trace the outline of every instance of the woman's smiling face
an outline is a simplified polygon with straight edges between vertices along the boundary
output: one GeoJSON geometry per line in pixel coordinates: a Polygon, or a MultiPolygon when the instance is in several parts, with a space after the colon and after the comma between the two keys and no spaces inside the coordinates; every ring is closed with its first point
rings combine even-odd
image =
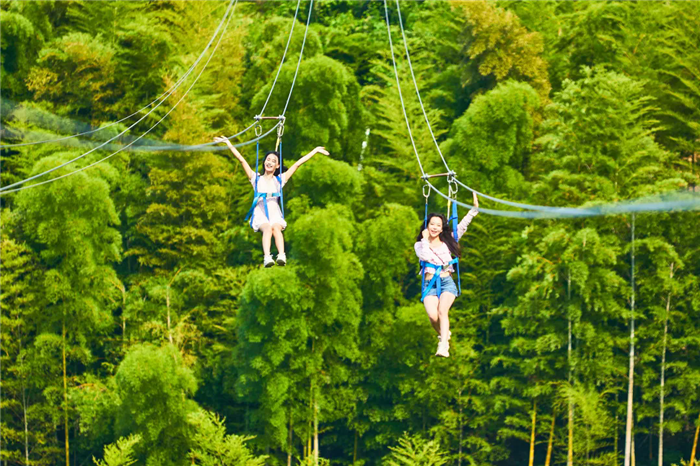
{"type": "Polygon", "coordinates": [[[428,227],[429,234],[433,237],[439,236],[443,229],[442,219],[437,216],[433,216],[430,220],[428,227]]]}
{"type": "Polygon", "coordinates": [[[274,172],[278,167],[279,169],[279,164],[278,157],[274,154],[269,154],[265,159],[264,166],[265,172],[267,173],[274,172]]]}

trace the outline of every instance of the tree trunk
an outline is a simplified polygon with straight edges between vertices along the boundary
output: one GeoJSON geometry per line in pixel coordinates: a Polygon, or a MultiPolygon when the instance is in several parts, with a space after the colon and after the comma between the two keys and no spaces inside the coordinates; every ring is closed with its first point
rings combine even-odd
{"type": "Polygon", "coordinates": [[[23,402],[22,400],[23,410],[24,434],[25,463],[26,466],[29,466],[29,462],[28,433],[27,400],[26,395],[26,390],[23,386],[22,392],[23,402]]]}
{"type": "Polygon", "coordinates": [[[123,303],[122,308],[122,349],[125,350],[126,336],[126,318],[125,314],[126,308],[126,292],[125,286],[121,287],[123,303]]]}
{"type": "Polygon", "coordinates": [[[533,402],[532,425],[531,432],[530,447],[529,458],[529,462],[528,466],[534,466],[535,439],[536,437],[536,411],[537,405],[536,400],[533,402]]]}
{"type": "Polygon", "coordinates": [[[167,325],[170,344],[173,344],[173,339],[171,327],[171,313],[170,298],[170,294],[171,286],[177,276],[181,272],[182,268],[179,268],[172,278],[169,282],[166,288],[166,295],[167,317],[167,325]]]}
{"type": "Polygon", "coordinates": [[[288,457],[287,466],[291,466],[292,462],[292,444],[293,440],[292,423],[292,411],[290,407],[289,414],[289,426],[288,447],[288,457]]]}
{"type": "Polygon", "coordinates": [[[459,420],[460,438],[459,442],[458,461],[458,466],[462,465],[463,440],[463,418],[462,420],[463,412],[463,408],[461,399],[462,389],[461,387],[459,393],[458,399],[459,397],[459,420]]]}
{"type": "MultiPolygon", "coordinates": [[[[614,465],[616,466],[619,464],[617,463],[619,456],[619,451],[618,447],[619,439],[619,419],[617,410],[616,408],[615,415],[615,425],[614,448],[614,456],[615,460],[614,465]]],[[[615,394],[616,401],[615,405],[619,404],[618,403],[618,393],[615,394]]]]}
{"type": "Polygon", "coordinates": [[[314,415],[313,419],[314,425],[314,466],[318,466],[319,462],[319,449],[318,426],[318,401],[315,393],[314,396],[314,415]]]}
{"type": "Polygon", "coordinates": [[[22,352],[22,344],[23,340],[22,327],[19,328],[18,347],[18,358],[20,362],[22,396],[22,409],[24,429],[24,439],[25,461],[25,465],[29,466],[28,429],[28,415],[27,417],[28,405],[25,381],[24,358],[20,356],[22,352]]]}
{"type": "MultiPolygon", "coordinates": [[[[567,460],[567,466],[573,466],[573,426],[574,422],[573,418],[574,414],[573,409],[573,402],[570,396],[569,398],[568,409],[568,437],[567,460]]],[[[572,386],[572,375],[573,371],[572,362],[572,323],[570,309],[567,310],[568,318],[568,344],[567,355],[569,370],[569,375],[568,377],[569,385],[572,386]]],[[[567,305],[569,305],[571,292],[571,278],[570,271],[569,269],[567,279],[567,305]]]]}
{"type": "MultiPolygon", "coordinates": [[[[660,399],[659,436],[658,459],[658,466],[663,466],[663,437],[664,415],[665,368],[665,362],[667,343],[668,326],[670,309],[671,292],[670,290],[667,299],[666,311],[664,327],[664,331],[662,353],[661,375],[660,386],[660,399]]],[[[673,278],[674,263],[670,263],[670,279],[673,278]]]]}
{"type": "Polygon", "coordinates": [[[356,464],[357,460],[358,446],[358,433],[359,432],[355,431],[354,441],[353,456],[353,465],[356,464]]]}
{"type": "Polygon", "coordinates": [[[694,466],[698,442],[698,435],[700,432],[700,416],[699,414],[698,421],[698,425],[696,428],[692,449],[689,466],[694,466]]]}
{"type": "Polygon", "coordinates": [[[66,338],[65,315],[62,328],[62,355],[63,377],[64,399],[64,416],[65,438],[65,446],[66,466],[70,465],[69,456],[69,436],[68,413],[67,384],[66,355],[66,338]]]}
{"type": "MultiPolygon", "coordinates": [[[[313,454],[315,459],[315,454],[312,449],[312,433],[314,429],[314,422],[316,418],[315,414],[314,393],[314,379],[312,375],[310,382],[309,405],[310,410],[309,429],[307,438],[308,452],[309,457],[313,454]]],[[[314,349],[314,341],[312,338],[311,343],[311,352],[313,355],[314,349]]],[[[313,464],[317,464],[316,460],[313,464]]]]}
{"type": "Polygon", "coordinates": [[[633,413],[634,366],[635,347],[634,349],[635,327],[634,311],[635,309],[635,288],[634,277],[635,255],[634,247],[635,235],[635,215],[632,213],[631,240],[632,241],[631,248],[631,305],[630,328],[630,341],[629,364],[628,391],[627,414],[626,424],[625,453],[624,466],[631,466],[632,454],[633,454],[632,443],[633,413]]]}
{"type": "Polygon", "coordinates": [[[553,446],[554,432],[556,416],[556,411],[557,410],[553,409],[552,414],[552,421],[549,436],[545,466],[550,466],[552,454],[553,446]]]}
{"type": "Polygon", "coordinates": [[[173,344],[173,339],[171,327],[171,322],[170,299],[170,283],[166,288],[166,296],[167,318],[167,324],[169,340],[170,344],[173,344]]]}

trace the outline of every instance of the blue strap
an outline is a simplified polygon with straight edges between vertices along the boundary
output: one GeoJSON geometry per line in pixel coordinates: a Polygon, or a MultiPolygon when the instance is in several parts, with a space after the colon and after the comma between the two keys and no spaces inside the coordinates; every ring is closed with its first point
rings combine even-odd
{"type": "Polygon", "coordinates": [[[427,262],[421,261],[421,264],[423,272],[423,281],[424,283],[425,269],[429,267],[433,269],[433,277],[426,287],[424,286],[422,292],[421,301],[422,303],[427,296],[427,294],[433,287],[437,286],[437,293],[439,298],[441,291],[441,285],[440,274],[442,271],[442,266],[437,265],[427,262]]]}
{"type": "Polygon", "coordinates": [[[247,221],[250,217],[250,225],[252,228],[252,214],[256,205],[259,200],[258,190],[259,168],[259,141],[256,141],[256,156],[255,173],[254,194],[254,198],[250,209],[246,216],[245,221],[247,221]]]}
{"type": "Polygon", "coordinates": [[[280,193],[274,193],[270,194],[266,193],[257,193],[254,198],[252,205],[247,214],[245,218],[247,222],[250,218],[250,224],[252,228],[252,215],[257,204],[261,199],[263,202],[264,209],[265,211],[265,215],[269,222],[269,212],[267,204],[267,201],[272,198],[280,197],[280,193]]]}
{"type": "MultiPolygon", "coordinates": [[[[424,261],[420,261],[421,271],[421,290],[425,290],[425,272],[424,261]]],[[[428,206],[428,199],[426,198],[425,208],[424,225],[424,229],[427,228],[428,206]]],[[[422,302],[425,296],[424,295],[421,299],[421,303],[422,302]]]]}
{"type": "Polygon", "coordinates": [[[280,189],[279,193],[282,218],[284,219],[285,216],[284,211],[283,187],[281,176],[283,167],[282,150],[282,142],[280,139],[279,150],[280,174],[277,178],[279,183],[280,189]]]}
{"type": "MultiPolygon", "coordinates": [[[[273,193],[271,194],[258,192],[258,181],[260,177],[259,172],[259,140],[256,144],[256,168],[255,172],[254,195],[251,207],[248,212],[245,218],[245,221],[250,220],[250,226],[252,227],[253,218],[252,217],[254,210],[258,202],[262,200],[266,218],[270,219],[267,201],[271,198],[280,197],[281,201],[282,216],[284,219],[284,210],[282,196],[282,185],[281,174],[276,177],[280,188],[278,193],[273,193]]],[[[280,144],[280,168],[281,166],[281,142],[280,144]]]]}
{"type": "MultiPolygon", "coordinates": [[[[457,242],[459,241],[458,232],[458,217],[457,204],[456,202],[452,204],[452,215],[451,219],[453,222],[453,233],[455,241],[457,242]]],[[[455,260],[455,264],[458,280],[457,278],[458,290],[458,296],[461,295],[461,282],[459,268],[459,261],[455,260]]]]}
{"type": "Polygon", "coordinates": [[[421,261],[420,262],[422,269],[423,279],[422,284],[423,288],[421,299],[422,303],[427,296],[427,294],[433,287],[437,287],[437,296],[439,297],[441,294],[441,279],[440,275],[443,268],[453,264],[458,264],[458,258],[455,258],[443,266],[430,263],[429,262],[421,261]],[[426,268],[433,268],[433,276],[427,286],[428,287],[424,286],[424,277],[426,268]]]}

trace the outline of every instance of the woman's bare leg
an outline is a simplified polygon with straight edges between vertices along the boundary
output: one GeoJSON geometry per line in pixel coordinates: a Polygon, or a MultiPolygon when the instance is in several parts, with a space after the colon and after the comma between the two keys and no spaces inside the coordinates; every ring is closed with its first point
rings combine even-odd
{"type": "Polygon", "coordinates": [[[274,236],[275,242],[279,254],[284,254],[285,250],[284,249],[284,239],[282,231],[282,226],[276,223],[272,225],[272,235],[274,236]]]}
{"type": "Polygon", "coordinates": [[[439,328],[438,332],[441,336],[441,340],[446,343],[449,339],[450,329],[448,313],[456,297],[453,293],[445,292],[441,294],[438,305],[438,310],[439,328]]]}
{"type": "Polygon", "coordinates": [[[424,301],[424,305],[432,326],[437,333],[440,334],[440,325],[438,320],[439,316],[438,307],[439,300],[437,296],[427,296],[424,301]]]}
{"type": "Polygon", "coordinates": [[[262,239],[262,243],[263,251],[265,256],[269,256],[270,254],[272,233],[272,229],[269,223],[265,223],[260,226],[259,229],[263,234],[262,239]]]}

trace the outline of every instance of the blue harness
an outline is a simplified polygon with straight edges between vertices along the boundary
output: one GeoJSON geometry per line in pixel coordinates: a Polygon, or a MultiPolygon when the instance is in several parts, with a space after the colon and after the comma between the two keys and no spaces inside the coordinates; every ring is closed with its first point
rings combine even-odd
{"type": "MultiPolygon", "coordinates": [[[[282,187],[281,174],[275,177],[279,183],[280,187],[280,191],[277,193],[261,193],[257,192],[257,186],[260,175],[256,174],[255,193],[251,208],[249,210],[245,218],[247,222],[250,218],[250,222],[251,228],[253,219],[252,216],[256,206],[261,199],[262,199],[266,218],[269,220],[268,200],[271,199],[278,198],[282,199],[282,194],[281,185],[282,187]]],[[[284,218],[284,214],[282,210],[283,219],[284,218]]]]}
{"type": "MultiPolygon", "coordinates": [[[[245,222],[250,219],[250,223],[251,228],[253,220],[252,216],[256,206],[260,200],[262,200],[266,217],[269,223],[270,216],[267,203],[269,199],[280,198],[280,203],[282,218],[284,218],[284,202],[283,198],[281,174],[275,177],[279,184],[279,192],[270,194],[266,193],[258,193],[258,181],[260,177],[259,172],[259,141],[256,144],[256,177],[254,187],[254,196],[251,208],[249,210],[245,218],[245,222]]],[[[280,170],[282,167],[282,145],[280,140],[279,147],[280,170]]]]}
{"type": "MultiPolygon", "coordinates": [[[[458,258],[453,258],[451,261],[444,265],[439,265],[424,261],[420,261],[420,265],[422,269],[421,274],[422,278],[421,283],[422,294],[421,299],[422,303],[430,290],[436,287],[438,298],[441,294],[441,279],[440,275],[444,268],[446,268],[451,265],[455,265],[458,278],[457,282],[458,286],[458,296],[461,295],[461,282],[459,272],[459,262],[458,258]],[[433,269],[433,276],[427,286],[425,286],[425,271],[427,267],[433,269]]],[[[458,227],[457,204],[452,202],[452,216],[447,220],[453,222],[453,235],[456,241],[458,239],[458,227]]],[[[424,228],[427,228],[428,207],[427,198],[426,199],[424,223],[424,228]]]]}

